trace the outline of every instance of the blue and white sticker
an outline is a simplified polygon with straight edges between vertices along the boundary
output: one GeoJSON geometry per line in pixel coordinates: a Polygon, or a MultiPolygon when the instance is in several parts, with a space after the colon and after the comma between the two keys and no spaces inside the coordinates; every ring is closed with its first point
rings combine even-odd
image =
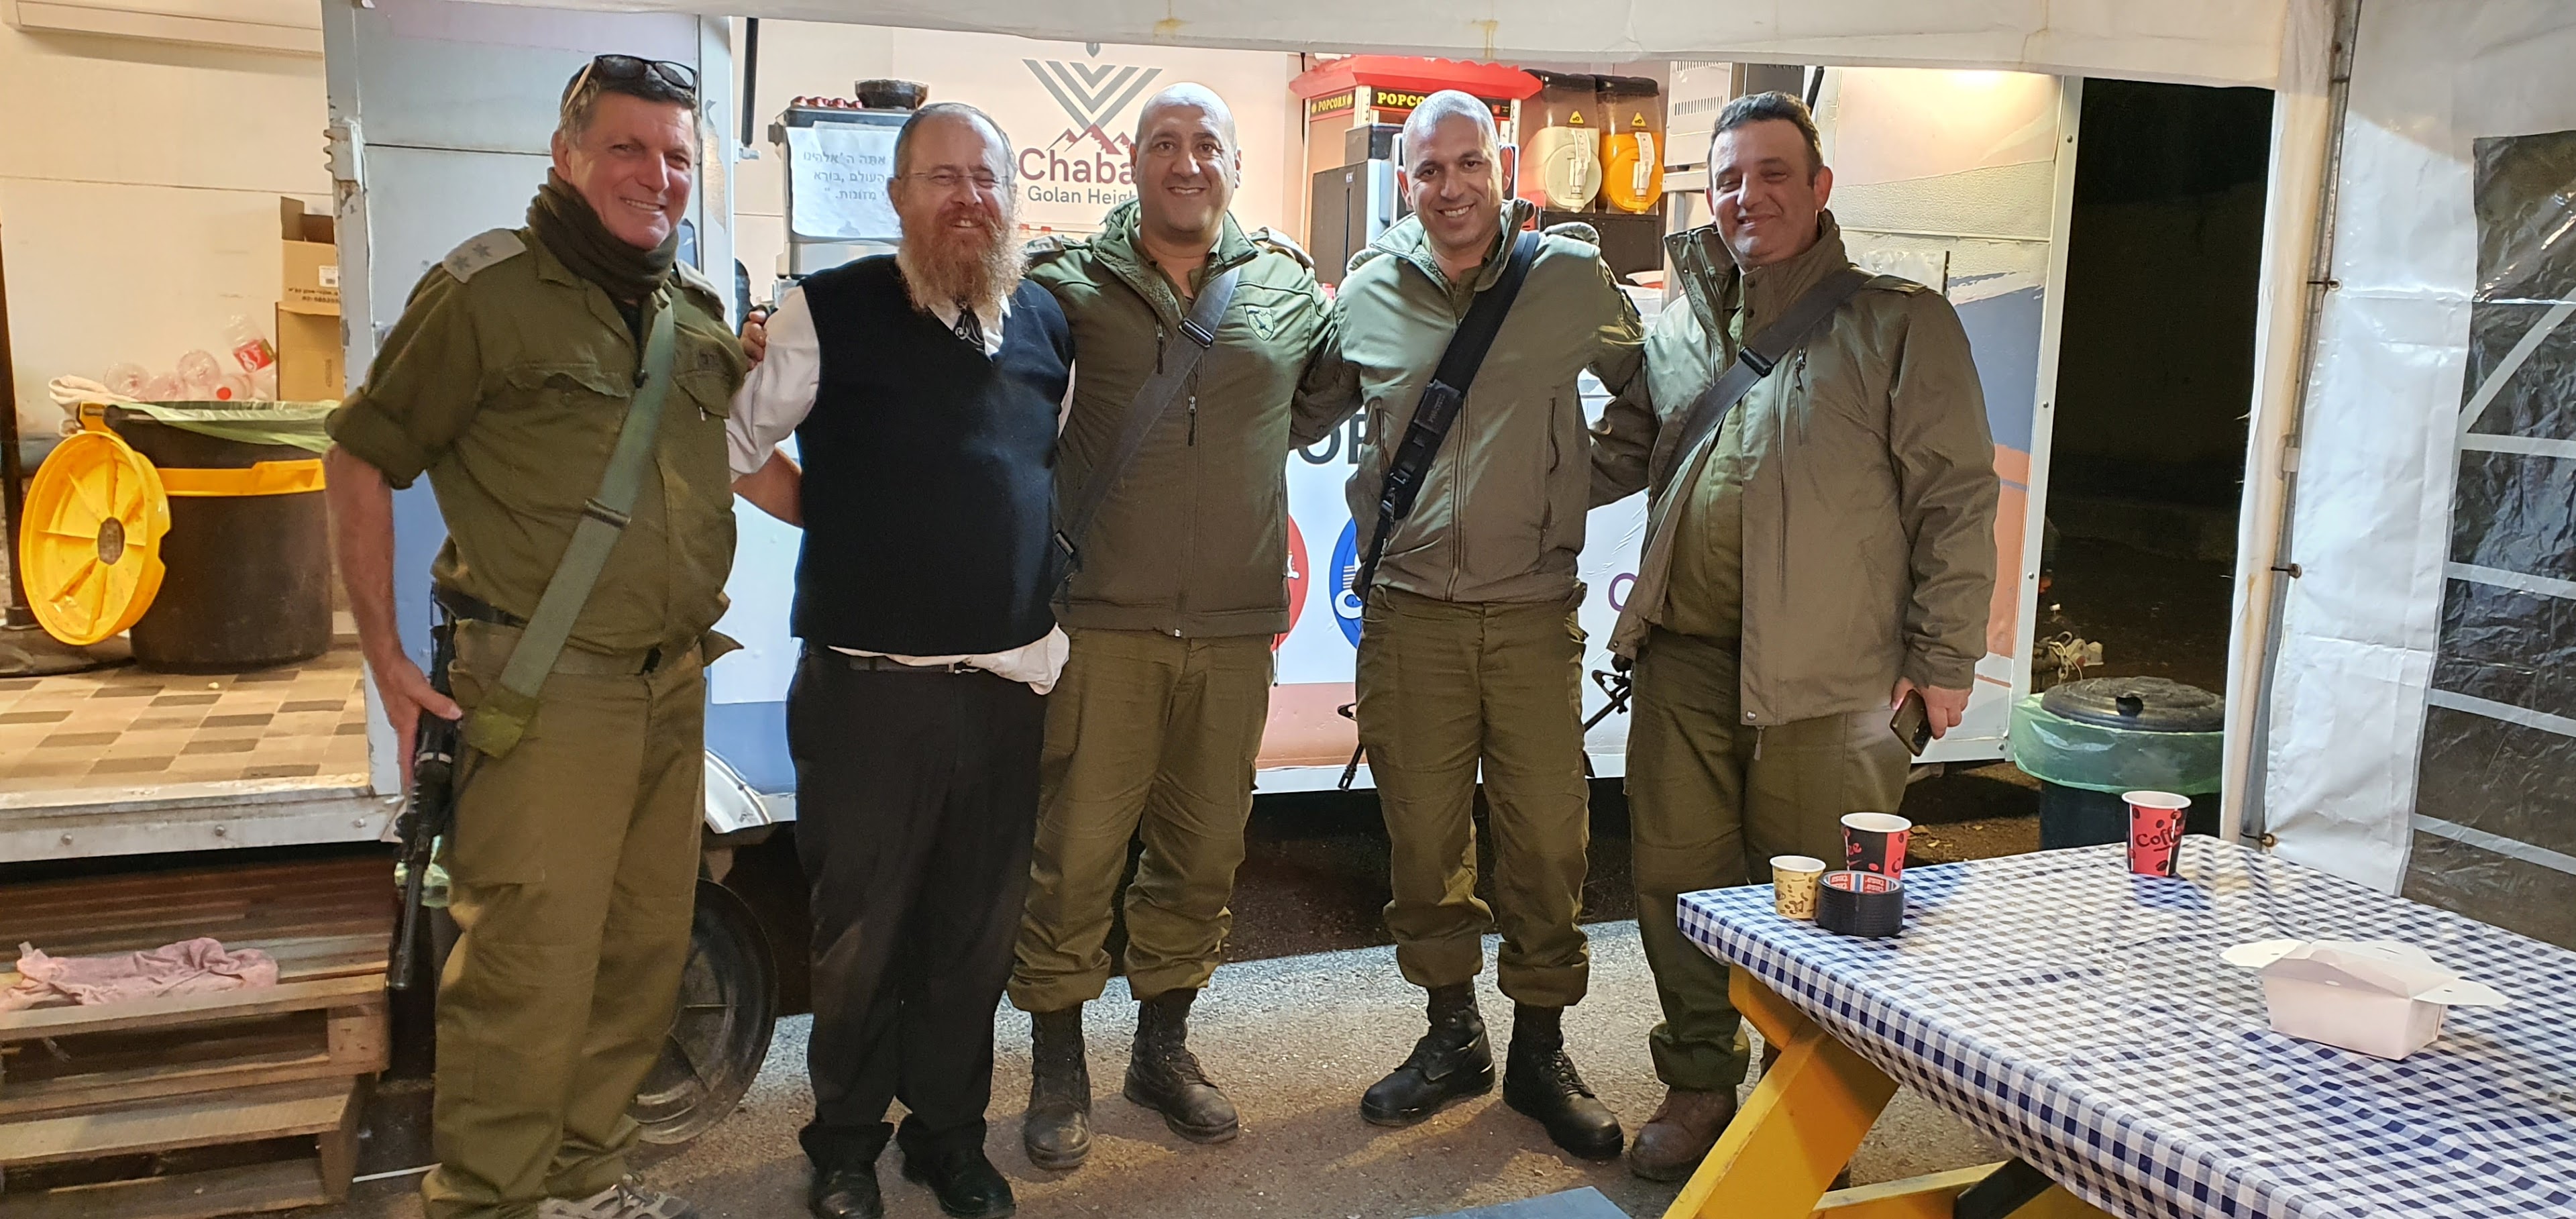
{"type": "Polygon", "coordinates": [[[1357,577],[1359,561],[1356,520],[1347,522],[1335,542],[1330,570],[1334,594],[1332,602],[1335,619],[1349,642],[1356,648],[1362,634],[1363,598],[1352,586],[1357,577]]]}

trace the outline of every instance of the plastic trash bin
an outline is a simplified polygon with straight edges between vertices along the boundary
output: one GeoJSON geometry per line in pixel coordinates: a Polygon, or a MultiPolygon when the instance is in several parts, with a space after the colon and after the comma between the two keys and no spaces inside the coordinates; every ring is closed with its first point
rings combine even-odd
{"type": "Polygon", "coordinates": [[[2093,678],[2064,684],[2016,704],[2011,720],[2010,747],[2014,764],[2041,781],[2041,848],[2050,849],[2124,841],[2128,815],[2120,794],[2141,789],[2166,791],[2193,797],[2185,831],[2214,836],[2218,826],[2224,707],[2219,695],[2163,678],[2093,678]]]}

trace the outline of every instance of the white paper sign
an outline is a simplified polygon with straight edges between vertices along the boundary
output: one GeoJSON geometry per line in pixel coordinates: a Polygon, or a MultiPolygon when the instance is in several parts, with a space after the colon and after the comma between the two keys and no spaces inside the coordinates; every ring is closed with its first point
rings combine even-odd
{"type": "Polygon", "coordinates": [[[809,239],[892,242],[900,236],[898,220],[887,193],[897,132],[894,127],[833,123],[790,128],[787,133],[792,175],[790,228],[796,236],[809,239]]]}

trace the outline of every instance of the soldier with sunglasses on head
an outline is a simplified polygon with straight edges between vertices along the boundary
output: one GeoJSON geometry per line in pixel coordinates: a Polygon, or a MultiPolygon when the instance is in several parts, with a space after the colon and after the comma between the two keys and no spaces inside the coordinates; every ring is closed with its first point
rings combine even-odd
{"type": "Polygon", "coordinates": [[[423,277],[360,388],[329,420],[328,481],[340,563],[380,702],[407,752],[422,714],[465,720],[452,833],[442,849],[459,936],[439,985],[433,1170],[421,1186],[428,1219],[686,1219],[690,1204],[637,1186],[627,1174],[639,1127],[627,1112],[668,1031],[690,937],[702,810],[704,665],[728,646],[713,631],[734,546],[724,413],[747,368],[716,287],[674,257],[697,166],[695,74],[682,65],[605,54],[577,73],[563,95],[549,173],[522,226],[472,237],[423,277]],[[405,653],[394,622],[392,491],[428,474],[449,535],[431,569],[437,598],[453,622],[454,659],[442,692],[405,653]],[[621,513],[586,508],[596,496],[614,500],[612,469],[624,469],[635,494],[621,513]],[[545,596],[589,560],[601,563],[583,596],[545,596]],[[640,426],[651,445],[617,462],[618,437],[640,426]]]}

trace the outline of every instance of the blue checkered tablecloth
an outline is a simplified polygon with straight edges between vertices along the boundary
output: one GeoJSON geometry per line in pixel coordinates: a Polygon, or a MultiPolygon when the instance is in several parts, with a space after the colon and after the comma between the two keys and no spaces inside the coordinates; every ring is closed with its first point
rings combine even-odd
{"type": "Polygon", "coordinates": [[[1895,940],[1847,939],[1773,913],[1769,885],[1684,894],[1679,917],[1684,933],[1717,958],[1740,964],[1874,1065],[1985,1132],[2096,1208],[2133,1219],[2242,1215],[2267,1219],[2541,1219],[2576,1216],[2576,954],[2210,838],[2187,838],[2177,879],[2133,877],[2117,844],[1906,870],[1906,930],[1895,940]],[[2439,1041],[2396,1063],[2271,1033],[2257,976],[2218,959],[2233,944],[2273,938],[2395,939],[2508,994],[2510,1007],[2452,1009],[2439,1041]]]}

